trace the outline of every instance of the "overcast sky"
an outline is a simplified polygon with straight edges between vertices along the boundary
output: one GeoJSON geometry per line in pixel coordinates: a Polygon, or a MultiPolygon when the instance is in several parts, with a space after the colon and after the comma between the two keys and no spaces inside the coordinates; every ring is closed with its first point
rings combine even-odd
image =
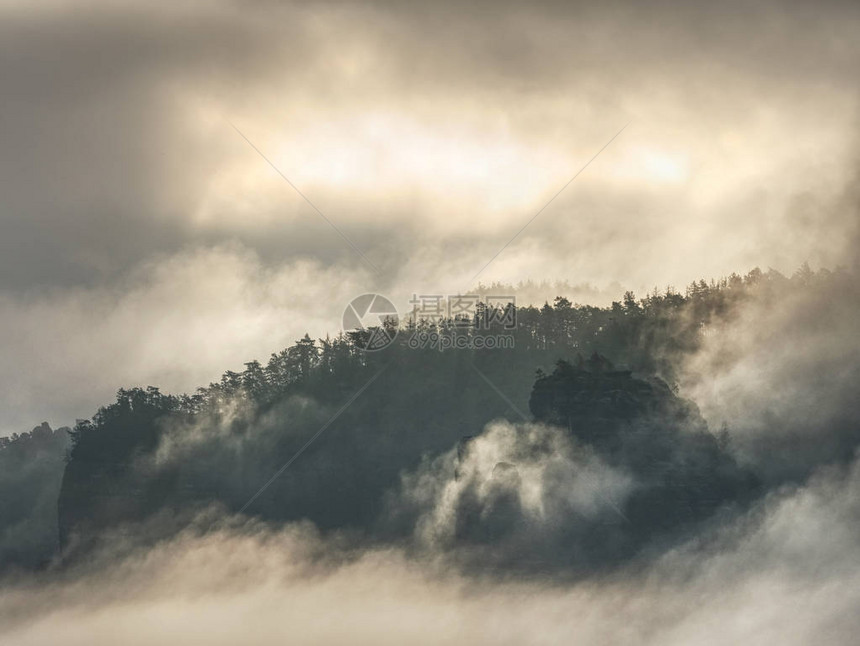
{"type": "Polygon", "coordinates": [[[0,362],[0,434],[26,430],[45,419],[58,426],[89,415],[121,385],[159,384],[168,390],[188,390],[290,343],[307,331],[316,336],[338,332],[343,307],[353,295],[379,290],[402,304],[414,292],[451,294],[469,288],[476,273],[504,247],[479,280],[549,279],[646,289],[768,266],[789,273],[807,260],[813,267],[852,264],[858,217],[856,200],[860,7],[855,3],[594,3],[478,3],[76,2],[0,2],[0,362]],[[508,241],[593,157],[587,168],[506,248],[508,241]]]}

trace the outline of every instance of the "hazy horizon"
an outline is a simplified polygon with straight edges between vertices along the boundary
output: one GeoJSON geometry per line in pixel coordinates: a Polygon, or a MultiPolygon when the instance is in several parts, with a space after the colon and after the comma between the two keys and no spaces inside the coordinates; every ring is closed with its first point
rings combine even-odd
{"type": "MultiPolygon", "coordinates": [[[[14,644],[253,642],[561,643],[849,643],[858,628],[858,410],[860,283],[860,4],[853,2],[512,2],[141,0],[0,0],[0,363],[0,574],[0,636],[14,644]],[[480,292],[538,307],[504,330],[511,352],[468,349],[422,354],[403,337],[377,354],[357,332],[334,342],[356,297],[377,293],[394,303],[402,324],[414,302],[480,292]],[[67,426],[88,418],[69,439],[38,425],[67,426]]],[[[478,315],[466,343],[485,343],[478,315]]]]}
{"type": "Polygon", "coordinates": [[[44,419],[60,425],[89,414],[121,384],[155,384],[172,391],[190,390],[253,358],[263,358],[305,334],[337,333],[343,306],[358,293],[378,292],[405,303],[411,294],[467,291],[476,272],[510,242],[478,278],[485,283],[550,280],[637,292],[770,267],[789,275],[806,261],[814,268],[854,267],[857,235],[857,8],[851,3],[795,3],[671,5],[536,3],[447,4],[389,3],[108,3],[86,2],[2,3],[2,66],[5,83],[0,301],[3,362],[17,369],[2,382],[2,433],[26,430],[44,419]],[[623,127],[627,126],[512,243],[513,236],[623,127]],[[355,250],[252,148],[252,143],[350,240],[355,250]],[[121,366],[102,357],[145,346],[145,357],[132,352],[121,366]]]}

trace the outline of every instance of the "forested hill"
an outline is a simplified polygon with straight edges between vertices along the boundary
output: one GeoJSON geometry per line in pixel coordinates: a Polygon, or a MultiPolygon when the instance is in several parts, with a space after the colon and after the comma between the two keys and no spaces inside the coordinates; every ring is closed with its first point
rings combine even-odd
{"type": "MultiPolygon", "coordinates": [[[[575,390],[577,383],[591,383],[587,401],[613,401],[619,389],[591,384],[592,377],[570,377],[570,372],[596,374],[586,360],[612,361],[615,369],[629,371],[635,382],[619,405],[628,405],[646,378],[686,416],[673,417],[671,434],[694,433],[695,455],[708,462],[704,471],[681,476],[693,479],[716,468],[723,484],[708,489],[709,503],[695,508],[713,511],[725,500],[743,499],[736,487],[755,480],[739,472],[701,421],[694,404],[677,399],[672,390],[683,358],[698,349],[708,328],[730,321],[747,301],[779,300],[789,291],[846,279],[840,274],[803,269],[791,278],[760,270],[710,283],[698,281],[681,293],[670,289],[638,299],[632,294],[606,308],[574,304],[561,297],[541,307],[518,307],[514,329],[502,326],[500,312],[481,307],[472,319],[404,325],[393,344],[377,352],[364,352],[365,333],[353,332],[317,341],[306,336],[265,363],[250,361],[241,372],[227,371],[219,381],[188,395],[166,395],[154,387],[121,389],[116,401],[75,426],[58,502],[60,542],[68,554],[83,549],[107,529],[157,516],[185,517],[185,513],[211,504],[274,521],[308,519],[321,528],[355,530],[377,537],[408,535],[415,518],[403,510],[392,512],[392,502],[406,475],[478,435],[493,419],[521,423],[535,417],[562,426],[550,408],[529,409],[534,384],[552,376],[561,387],[575,390]],[[513,343],[496,349],[447,349],[410,343],[418,333],[425,337],[510,335],[513,343]],[[264,489],[267,482],[298,451],[302,455],[264,489]]],[[[626,418],[625,427],[654,428],[660,418],[638,412],[626,418]]],[[[673,529],[646,525],[633,541],[624,529],[624,549],[633,549],[644,536],[673,529]]],[[[705,513],[672,510],[680,525],[705,513]]],[[[602,459],[627,469],[622,453],[604,453],[602,459]]],[[[621,426],[612,425],[608,432],[624,445],[627,437],[621,426]]],[[[14,495],[14,485],[4,480],[3,498],[14,495]]],[[[666,479],[677,476],[666,453],[666,479]]],[[[666,444],[669,434],[649,436],[666,444]]],[[[175,526],[165,521],[163,531],[174,531],[175,526]]],[[[635,434],[638,443],[650,432],[635,434]]],[[[666,503],[659,493],[654,504],[666,503]]],[[[691,510],[689,500],[677,503],[691,510]]],[[[571,439],[588,443],[586,436],[571,439]]]]}
{"type": "Polygon", "coordinates": [[[0,439],[0,572],[11,565],[30,568],[43,566],[56,556],[58,545],[57,501],[69,442],[69,428],[52,429],[46,422],[30,431],[0,439]]]}

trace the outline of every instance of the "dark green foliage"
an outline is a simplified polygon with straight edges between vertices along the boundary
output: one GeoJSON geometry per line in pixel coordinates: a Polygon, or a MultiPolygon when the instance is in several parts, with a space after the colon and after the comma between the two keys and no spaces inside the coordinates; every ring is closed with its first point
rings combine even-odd
{"type": "Polygon", "coordinates": [[[756,270],[744,277],[733,276],[718,282],[692,284],[683,295],[669,288],[637,300],[631,292],[608,308],[577,305],[561,297],[541,307],[520,307],[512,331],[488,324],[499,312],[482,306],[471,321],[408,322],[392,346],[378,352],[364,353],[362,332],[352,332],[316,342],[306,335],[290,348],[272,355],[266,366],[252,360],[241,373],[227,371],[220,381],[190,396],[170,397],[153,388],[121,390],[115,403],[101,409],[91,421],[78,424],[60,499],[60,538],[65,545],[75,533],[86,536],[121,521],[140,519],[163,508],[184,509],[217,501],[233,512],[243,508],[277,470],[301,449],[305,452],[251,503],[246,512],[275,520],[310,519],[322,528],[372,528],[381,510],[385,493],[398,485],[400,474],[417,468],[423,456],[443,453],[496,418],[524,421],[536,368],[544,371],[531,400],[536,416],[576,432],[605,432],[608,456],[626,463],[661,464],[648,491],[661,493],[636,505],[671,524],[691,500],[710,500],[696,518],[737,497],[725,492],[740,480],[693,408],[672,394],[681,359],[700,347],[707,326],[730,319],[745,300],[774,298],[797,281],[829,280],[825,274],[788,279],[756,270]],[[512,334],[514,347],[494,350],[441,350],[431,346],[415,348],[409,343],[416,333],[443,338],[512,334]],[[621,420],[636,421],[644,432],[627,437],[610,430],[621,420]],[[335,413],[372,379],[373,383],[339,415],[335,413]],[[583,356],[611,357],[613,366],[598,358],[588,371],[583,356]],[[302,446],[324,426],[326,432],[304,450],[302,446]],[[551,378],[544,375],[559,360],[566,360],[551,378]],[[693,434],[680,440],[680,426],[691,427],[693,434]],[[647,381],[632,379],[629,371],[650,376],[647,381]],[[714,474],[728,472],[729,485],[714,474]],[[662,494],[674,486],[675,497],[662,494]]]}
{"type": "Polygon", "coordinates": [[[737,304],[758,295],[783,278],[774,272],[765,275],[755,269],[742,279],[736,275],[708,284],[703,281],[691,284],[685,297],[668,287],[663,293],[656,291],[637,301],[631,292],[625,293],[624,302],[605,308],[573,304],[561,296],[551,305],[519,307],[516,311],[516,330],[486,329],[493,312],[484,307],[468,327],[446,320],[434,325],[422,321],[402,329],[394,346],[378,353],[363,353],[360,332],[351,332],[316,342],[306,335],[292,347],[272,355],[265,367],[257,361],[248,362],[243,372],[226,371],[221,380],[191,396],[162,395],[157,388],[119,390],[117,402],[99,410],[92,420],[80,423],[73,433],[75,446],[83,442],[91,451],[99,451],[99,444],[110,456],[127,455],[131,446],[151,447],[158,434],[147,428],[147,422],[169,413],[195,414],[217,404],[222,398],[240,396],[265,407],[291,394],[305,394],[323,401],[337,402],[361,385],[369,369],[388,364],[416,368],[421,376],[449,380],[451,366],[462,362],[462,354],[470,354],[468,361],[491,367],[502,364],[512,371],[523,365],[529,372],[516,381],[516,402],[525,405],[527,394],[521,386],[531,386],[531,375],[538,366],[551,367],[559,358],[574,361],[577,356],[596,352],[613,359],[618,366],[638,372],[659,375],[671,383],[676,376],[678,359],[700,346],[702,330],[716,320],[731,316],[737,304]],[[480,350],[445,352],[429,347],[414,351],[407,347],[409,336],[417,331],[444,336],[475,336],[495,334],[512,334],[515,347],[496,351],[480,350]],[[98,433],[109,426],[117,431],[105,434],[98,433]],[[85,437],[100,437],[90,445],[85,437]]]}
{"type": "Polygon", "coordinates": [[[0,438],[0,570],[13,566],[30,568],[44,565],[55,556],[57,545],[57,521],[56,506],[69,439],[67,428],[52,430],[46,422],[27,433],[15,434],[10,438],[0,438]]]}
{"type": "MultiPolygon", "coordinates": [[[[137,388],[118,390],[116,403],[100,408],[92,420],[80,420],[71,433],[73,444],[70,459],[89,462],[108,461],[112,463],[123,463],[129,460],[135,451],[142,452],[152,451],[159,439],[157,421],[170,413],[179,412],[194,413],[196,402],[187,398],[161,394],[157,388],[149,387],[145,389],[137,388]]],[[[241,384],[237,380],[236,389],[241,384]]]]}
{"type": "Polygon", "coordinates": [[[664,381],[655,377],[646,380],[634,379],[630,370],[615,370],[610,361],[595,352],[586,362],[580,355],[575,365],[560,360],[553,373],[538,379],[531,394],[529,406],[536,419],[564,427],[577,426],[577,435],[588,441],[598,438],[603,426],[612,425],[625,420],[640,419],[647,416],[657,416],[667,419],[683,418],[685,422],[700,427],[705,424],[686,402],[675,397],[664,381]],[[594,438],[582,436],[586,432],[594,434],[594,438]]]}
{"type": "Polygon", "coordinates": [[[739,467],[707,427],[694,403],[676,396],[660,378],[636,379],[627,371],[615,371],[606,359],[596,354],[576,367],[561,361],[553,373],[538,380],[532,392],[530,407],[537,420],[566,428],[580,442],[593,448],[610,467],[622,468],[636,478],[638,486],[623,509],[629,522],[622,528],[639,542],[655,533],[674,531],[685,524],[705,518],[727,503],[746,502],[757,493],[758,485],[751,473],[739,467]]]}

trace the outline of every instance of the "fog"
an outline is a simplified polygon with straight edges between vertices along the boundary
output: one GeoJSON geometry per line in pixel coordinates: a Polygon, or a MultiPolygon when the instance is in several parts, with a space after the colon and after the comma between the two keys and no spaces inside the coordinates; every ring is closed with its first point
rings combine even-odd
{"type": "Polygon", "coordinates": [[[856,179],[856,7],[851,3],[779,3],[642,7],[622,2],[601,9],[584,4],[436,3],[434,10],[415,3],[209,3],[3,2],[0,54],[4,91],[0,281],[3,329],[2,434],[23,430],[45,418],[59,425],[87,415],[119,384],[158,384],[189,391],[230,365],[260,357],[304,333],[337,333],[347,292],[380,291],[403,303],[414,293],[454,293],[473,288],[475,273],[626,124],[624,131],[477,278],[486,284],[534,279],[646,290],[768,266],[789,274],[804,262],[834,268],[851,250],[857,212],[845,208],[846,187],[856,179]],[[235,125],[381,272],[376,274],[236,130],[235,125]],[[175,281],[182,294],[163,294],[166,266],[183,267],[175,281]],[[104,362],[87,357],[114,355],[121,346],[129,360],[104,362]],[[187,326],[161,328],[155,320],[175,320],[180,310],[187,326]],[[68,373],[94,388],[77,393],[68,373]],[[212,295],[230,271],[223,298],[212,295]],[[136,359],[137,345],[148,347],[145,359],[136,359]],[[239,288],[241,306],[228,293],[239,288]]]}
{"type": "Polygon", "coordinates": [[[294,394],[259,410],[243,392],[225,394],[217,414],[170,418],[149,453],[132,455],[126,476],[157,473],[210,487],[206,505],[163,506],[146,521],[118,524],[96,542],[40,561],[53,548],[65,431],[0,475],[0,485],[29,494],[0,502],[6,514],[35,499],[33,512],[0,533],[0,553],[36,552],[31,570],[0,567],[0,642],[10,645],[364,643],[624,644],[853,643],[860,629],[860,403],[858,140],[859,7],[854,3],[658,3],[368,2],[25,2],[0,0],[0,76],[3,80],[0,168],[0,438],[47,420],[56,428],[93,415],[120,387],[153,385],[172,393],[190,392],[298,340],[339,335],[345,305],[360,293],[381,292],[407,313],[413,295],[496,291],[539,306],[557,296],[606,307],[632,289],[640,297],[760,267],[769,280],[733,301],[702,330],[697,349],[653,358],[674,364],[669,391],[687,399],[694,422],[629,423],[619,459],[566,430],[519,414],[464,428],[478,414],[528,393],[468,392],[462,412],[417,425],[410,397],[468,391],[417,366],[413,383],[379,380],[386,394],[358,404],[269,488],[256,509],[241,502],[312,434],[338,416],[350,372],[325,396],[294,394]],[[639,518],[629,502],[697,486],[646,462],[651,440],[668,448],[661,460],[714,485],[753,483],[748,494],[717,496],[711,513],[661,532],[639,518]],[[326,519],[361,516],[361,524],[280,521],[296,509],[326,519]],[[397,483],[372,501],[389,473],[397,483]]]}
{"type": "Polygon", "coordinates": [[[792,294],[773,295],[744,305],[730,323],[709,332],[703,350],[689,359],[686,383],[687,392],[702,408],[703,413],[714,428],[726,424],[742,460],[752,461],[775,479],[805,477],[816,465],[852,454],[860,437],[860,410],[855,391],[860,363],[860,342],[856,333],[856,323],[860,310],[860,292],[855,281],[847,276],[824,288],[812,279],[808,288],[792,294]]]}
{"type": "Polygon", "coordinates": [[[7,644],[212,643],[339,643],[570,643],[717,644],[751,642],[796,644],[849,643],[859,627],[854,609],[860,601],[857,533],[860,472],[856,463],[845,469],[826,469],[806,486],[775,492],[747,514],[704,539],[681,546],[648,567],[621,572],[612,577],[566,585],[491,576],[463,577],[433,550],[418,560],[396,549],[356,550],[335,539],[322,539],[308,526],[272,527],[235,519],[223,521],[220,529],[201,535],[192,529],[149,550],[119,549],[67,571],[5,585],[0,596],[3,641],[7,644]]]}

